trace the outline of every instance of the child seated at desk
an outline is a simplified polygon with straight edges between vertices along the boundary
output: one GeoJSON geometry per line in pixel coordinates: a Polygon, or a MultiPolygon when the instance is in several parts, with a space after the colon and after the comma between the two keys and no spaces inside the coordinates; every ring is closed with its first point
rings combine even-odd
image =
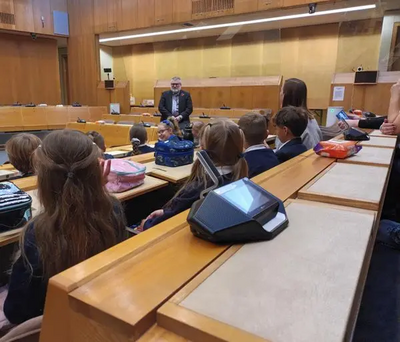
{"type": "Polygon", "coordinates": [[[245,149],[244,157],[248,163],[249,173],[249,179],[276,166],[280,163],[279,162],[274,152],[263,143],[268,136],[268,119],[260,114],[254,113],[248,113],[241,117],[238,124],[244,133],[245,139],[244,145],[245,149]]]}
{"type": "Polygon", "coordinates": [[[158,133],[157,131],[159,141],[165,141],[173,139],[180,139],[182,138],[182,134],[179,127],[177,123],[174,119],[170,118],[166,119],[168,120],[162,120],[158,126],[158,133]]]}
{"type": "Polygon", "coordinates": [[[302,108],[298,107],[289,106],[281,109],[274,118],[274,122],[276,126],[276,134],[282,144],[275,153],[280,163],[282,163],[307,151],[306,147],[302,142],[301,136],[307,127],[308,123],[308,117],[306,112],[302,108]]]}
{"type": "Polygon", "coordinates": [[[130,130],[130,140],[132,144],[133,151],[126,156],[130,156],[142,154],[154,152],[154,148],[148,145],[147,143],[148,141],[147,132],[145,128],[142,124],[139,124],[132,126],[130,130]],[[137,147],[135,141],[133,141],[133,139],[138,139],[139,143],[137,147]]]}
{"type": "Polygon", "coordinates": [[[99,148],[102,152],[102,155],[103,159],[107,160],[110,159],[115,159],[113,158],[115,157],[110,154],[105,153],[106,151],[106,147],[104,138],[99,132],[95,131],[90,131],[85,134],[99,147],[99,148]]]}
{"type": "Polygon", "coordinates": [[[43,314],[47,285],[51,277],[123,241],[126,233],[123,212],[119,202],[108,194],[103,185],[103,170],[98,160],[100,153],[96,145],[86,136],[78,131],[62,130],[50,133],[36,151],[34,155],[34,164],[38,178],[38,196],[43,208],[41,212],[27,224],[22,233],[20,246],[21,254],[15,262],[12,268],[7,296],[4,305],[4,314],[11,323],[18,324],[43,314]]]}
{"type": "MultiPolygon", "coordinates": [[[[206,150],[208,154],[222,176],[226,184],[248,176],[248,169],[247,164],[242,154],[244,143],[244,136],[237,124],[230,120],[217,120],[206,125],[201,132],[200,143],[201,148],[206,150]]],[[[185,184],[171,200],[161,209],[150,214],[142,224],[142,228],[145,230],[170,218],[191,207],[194,202],[200,198],[200,193],[205,189],[211,186],[212,182],[203,168],[198,159],[193,164],[191,174],[185,184]]]]}
{"type": "Polygon", "coordinates": [[[192,123],[192,132],[194,140],[193,142],[194,142],[195,147],[198,147],[200,144],[200,140],[199,142],[200,137],[200,133],[203,127],[205,126],[204,122],[200,121],[196,121],[192,123]]]}
{"type": "Polygon", "coordinates": [[[37,136],[27,133],[21,133],[16,135],[7,141],[5,148],[10,162],[20,173],[19,175],[13,178],[13,179],[31,176],[34,174],[34,171],[32,163],[32,156],[34,152],[42,142],[37,136]]]}

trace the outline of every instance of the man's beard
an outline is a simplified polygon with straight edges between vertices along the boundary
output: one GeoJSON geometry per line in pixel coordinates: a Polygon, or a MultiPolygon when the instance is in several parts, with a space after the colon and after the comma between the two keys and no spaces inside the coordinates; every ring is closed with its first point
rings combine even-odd
{"type": "Polygon", "coordinates": [[[171,88],[171,92],[172,90],[173,94],[176,94],[180,92],[180,89],[177,89],[171,88]]]}

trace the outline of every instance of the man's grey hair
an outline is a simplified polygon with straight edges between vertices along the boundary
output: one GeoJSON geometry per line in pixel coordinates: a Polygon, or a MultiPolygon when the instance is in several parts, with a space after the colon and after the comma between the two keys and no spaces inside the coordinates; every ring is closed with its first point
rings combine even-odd
{"type": "Polygon", "coordinates": [[[179,83],[183,83],[181,81],[181,78],[179,77],[173,77],[171,80],[171,82],[179,83]]]}

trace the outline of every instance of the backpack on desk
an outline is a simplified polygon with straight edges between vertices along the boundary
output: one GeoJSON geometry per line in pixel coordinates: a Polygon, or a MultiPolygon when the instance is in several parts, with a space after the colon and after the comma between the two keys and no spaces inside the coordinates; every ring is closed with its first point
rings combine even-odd
{"type": "Polygon", "coordinates": [[[194,151],[194,143],[190,141],[184,140],[180,140],[175,137],[175,138],[168,140],[164,142],[160,141],[155,144],[155,163],[158,165],[162,165],[172,167],[176,167],[186,165],[193,163],[194,151]]]}
{"type": "Polygon", "coordinates": [[[109,192],[114,193],[118,193],[126,191],[141,185],[144,183],[146,167],[143,165],[129,160],[121,159],[110,159],[104,161],[104,175],[107,180],[106,187],[109,192]]]}
{"type": "Polygon", "coordinates": [[[31,207],[32,203],[32,197],[26,193],[10,182],[0,182],[0,233],[12,230],[23,226],[31,219],[32,215],[31,207]]]}

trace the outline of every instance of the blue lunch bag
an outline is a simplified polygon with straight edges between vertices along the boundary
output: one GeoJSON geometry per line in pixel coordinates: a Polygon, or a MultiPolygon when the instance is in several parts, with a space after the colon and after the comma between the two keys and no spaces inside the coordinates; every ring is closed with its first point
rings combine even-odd
{"type": "Polygon", "coordinates": [[[190,141],[185,140],[181,140],[175,136],[164,142],[160,141],[155,144],[155,163],[158,165],[162,165],[170,167],[177,167],[185,165],[192,164],[194,155],[194,143],[190,141]]]}

